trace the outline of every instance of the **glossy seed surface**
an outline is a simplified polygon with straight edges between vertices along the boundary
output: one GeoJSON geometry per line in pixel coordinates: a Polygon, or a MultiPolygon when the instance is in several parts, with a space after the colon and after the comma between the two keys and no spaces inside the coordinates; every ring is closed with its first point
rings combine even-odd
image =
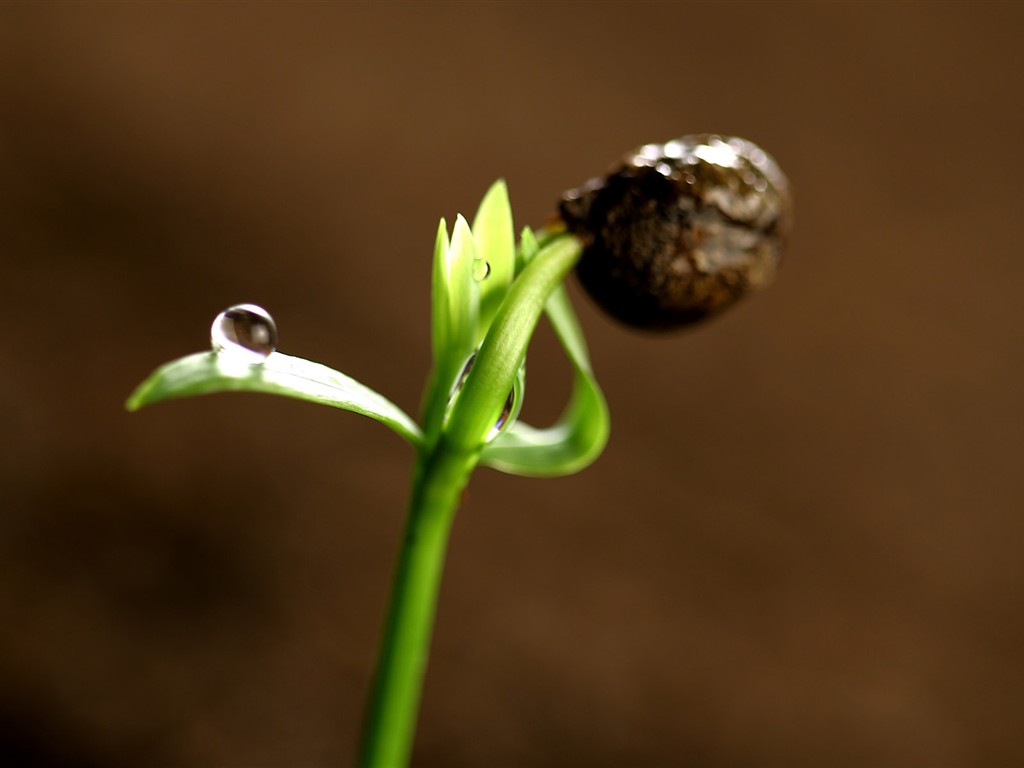
{"type": "Polygon", "coordinates": [[[629,325],[654,330],[672,329],[694,323],[717,313],[771,281],[781,257],[791,215],[791,199],[786,178],[774,160],[754,143],[733,137],[699,133],[662,144],[647,144],[627,154],[611,172],[564,194],[558,211],[568,230],[581,238],[585,248],[576,272],[581,283],[596,302],[617,319],[629,325]]]}

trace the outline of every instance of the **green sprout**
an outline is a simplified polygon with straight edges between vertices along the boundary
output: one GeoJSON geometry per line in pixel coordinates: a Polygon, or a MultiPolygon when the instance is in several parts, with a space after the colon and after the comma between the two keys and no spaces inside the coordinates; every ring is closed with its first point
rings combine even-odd
{"type": "Polygon", "coordinates": [[[484,196],[472,225],[459,215],[450,236],[443,218],[435,240],[432,280],[432,365],[418,422],[373,389],[328,366],[276,352],[276,329],[270,316],[254,304],[231,307],[216,318],[212,330],[213,350],[187,356],[158,368],[127,400],[130,411],[167,399],[227,391],[261,392],[302,399],[359,413],[385,424],[417,450],[407,521],[363,735],[359,765],[377,768],[401,768],[410,757],[449,531],[463,491],[478,464],[518,475],[545,477],[573,474],[591,464],[603,450],[609,435],[609,412],[591,367],[586,342],[562,281],[576,268],[581,284],[602,307],[621,321],[653,332],[684,326],[712,316],[770,281],[781,254],[791,206],[785,177],[766,153],[745,140],[701,134],[634,150],[613,173],[564,194],[558,221],[547,230],[523,229],[517,245],[506,185],[497,181],[484,196]],[[526,349],[542,313],[546,314],[573,368],[573,388],[567,405],[555,425],[534,428],[517,419],[524,395],[526,349]]]}
{"type": "Polygon", "coordinates": [[[384,423],[418,450],[404,539],[362,744],[362,766],[399,766],[408,763],[449,531],[463,489],[478,464],[519,475],[556,476],[576,472],[591,463],[602,451],[610,431],[607,406],[592,371],[584,338],[562,282],[581,256],[581,241],[568,234],[522,232],[517,247],[506,185],[499,180],[486,194],[471,226],[459,215],[450,239],[443,219],[435,241],[432,295],[433,367],[426,386],[421,424],[371,388],[328,366],[267,349],[265,357],[241,331],[273,322],[254,307],[240,308],[233,335],[212,351],[190,355],[162,366],[137,388],[126,404],[131,411],[167,399],[228,391],[260,392],[297,398],[356,412],[384,423]],[[547,315],[572,364],[574,373],[573,391],[563,415],[553,426],[539,430],[515,419],[525,388],[525,358],[528,344],[543,311],[547,315]]]}

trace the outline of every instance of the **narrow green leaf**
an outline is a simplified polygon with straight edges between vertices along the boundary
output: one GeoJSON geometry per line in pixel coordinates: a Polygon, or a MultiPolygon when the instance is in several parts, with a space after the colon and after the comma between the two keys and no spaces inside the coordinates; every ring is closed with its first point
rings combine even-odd
{"type": "Polygon", "coordinates": [[[464,216],[458,215],[446,259],[449,312],[449,348],[452,355],[463,363],[475,349],[479,306],[479,289],[477,281],[473,277],[474,261],[477,257],[473,234],[464,216]]]}
{"type": "Polygon", "coordinates": [[[446,221],[441,218],[436,236],[433,259],[432,280],[432,339],[435,370],[444,366],[449,337],[447,262],[449,245],[446,221]]]}
{"type": "MultiPolygon", "coordinates": [[[[478,258],[486,261],[486,278],[480,282],[480,308],[479,327],[476,342],[480,342],[494,317],[513,279],[515,268],[515,237],[512,214],[506,183],[499,179],[490,188],[484,197],[473,221],[472,228],[478,258]]],[[[482,268],[478,266],[478,276],[482,268]]]]}
{"type": "Polygon", "coordinates": [[[591,365],[586,340],[564,285],[560,285],[552,294],[545,308],[547,315],[558,338],[562,344],[574,366],[588,375],[592,374],[591,365]]]}
{"type": "Polygon", "coordinates": [[[540,247],[537,239],[532,229],[527,226],[521,231],[519,247],[516,253],[516,268],[518,274],[533,258],[539,250],[540,247]]]}
{"type": "Polygon", "coordinates": [[[442,217],[436,234],[432,273],[432,328],[433,364],[421,402],[421,411],[424,432],[429,438],[437,436],[443,415],[443,404],[440,400],[440,389],[438,382],[449,381],[454,374],[452,370],[456,364],[453,358],[450,340],[451,333],[450,322],[448,279],[448,252],[450,246],[446,222],[442,217]]]}
{"type": "Polygon", "coordinates": [[[125,405],[131,411],[164,400],[227,391],[247,391],[285,396],[340,408],[367,416],[383,423],[417,448],[423,440],[421,429],[405,412],[377,392],[348,376],[321,364],[276,352],[260,365],[239,365],[220,353],[206,352],[191,355],[171,362],[158,369],[136,389],[125,405]]]}
{"type": "Polygon", "coordinates": [[[484,449],[482,463],[508,473],[540,477],[571,474],[585,468],[599,456],[607,442],[610,426],[610,420],[606,402],[592,373],[586,343],[565,288],[560,285],[551,295],[544,309],[574,368],[573,392],[566,410],[554,425],[545,429],[538,429],[518,421],[484,449]]]}

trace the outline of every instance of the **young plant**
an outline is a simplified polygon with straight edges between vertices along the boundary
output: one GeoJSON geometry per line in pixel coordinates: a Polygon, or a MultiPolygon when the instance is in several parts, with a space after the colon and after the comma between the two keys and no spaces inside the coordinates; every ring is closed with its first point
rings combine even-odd
{"type": "Polygon", "coordinates": [[[767,284],[779,258],[789,205],[785,179],[765,152],[743,140],[704,135],[639,148],[603,179],[596,179],[562,197],[561,220],[538,234],[526,227],[516,243],[506,186],[499,180],[486,194],[471,225],[459,215],[450,236],[443,218],[435,239],[432,281],[432,369],[427,380],[420,423],[369,387],[330,367],[276,351],[277,333],[271,316],[255,305],[232,306],[216,317],[211,331],[212,349],[176,360],[156,370],[127,400],[130,411],[167,399],[227,391],[247,391],[288,396],[356,412],[385,424],[417,449],[405,532],[361,747],[360,765],[392,768],[408,764],[448,536],[463,489],[478,464],[525,476],[557,476],[576,472],[597,459],[609,436],[609,412],[592,370],[585,340],[562,282],[578,264],[582,284],[613,316],[646,329],[663,329],[691,323],[723,309],[749,290],[767,284]],[[542,313],[546,313],[573,367],[573,390],[561,418],[549,428],[534,428],[517,419],[525,391],[527,346],[542,313]]]}

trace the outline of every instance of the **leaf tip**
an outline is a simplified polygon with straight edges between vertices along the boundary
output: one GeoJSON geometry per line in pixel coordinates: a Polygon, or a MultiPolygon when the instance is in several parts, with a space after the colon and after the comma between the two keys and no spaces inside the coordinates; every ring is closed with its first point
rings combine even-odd
{"type": "Polygon", "coordinates": [[[458,214],[455,222],[449,247],[449,268],[461,258],[475,258],[476,254],[475,239],[469,223],[462,214],[458,214]]]}
{"type": "Polygon", "coordinates": [[[154,377],[150,376],[138,385],[127,399],[124,404],[125,409],[129,412],[135,412],[156,401],[152,396],[153,384],[154,377]]]}
{"type": "Polygon", "coordinates": [[[136,388],[124,403],[125,410],[129,412],[135,412],[139,410],[145,405],[147,404],[145,398],[145,385],[143,384],[136,388]]]}
{"type": "Polygon", "coordinates": [[[485,200],[493,195],[494,196],[500,196],[508,197],[508,189],[506,180],[503,178],[499,178],[492,183],[484,197],[485,200]]]}

